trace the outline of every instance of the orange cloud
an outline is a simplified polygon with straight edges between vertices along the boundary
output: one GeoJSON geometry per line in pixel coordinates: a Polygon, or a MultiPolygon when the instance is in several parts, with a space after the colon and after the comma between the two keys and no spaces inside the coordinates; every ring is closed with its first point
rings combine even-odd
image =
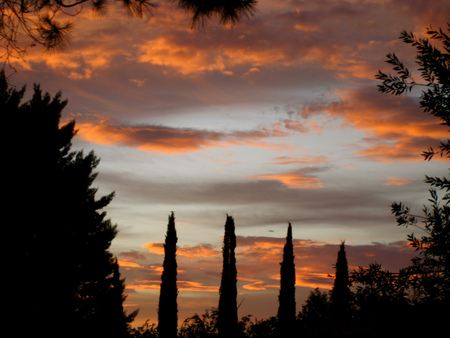
{"type": "Polygon", "coordinates": [[[324,163],[328,160],[327,157],[320,155],[321,156],[313,155],[306,155],[300,157],[282,156],[276,157],[272,159],[272,162],[276,164],[285,165],[305,165],[320,164],[324,163]]]}
{"type": "Polygon", "coordinates": [[[124,259],[126,260],[119,260],[118,263],[120,267],[131,268],[141,268],[143,267],[139,264],[130,260],[124,259]]]}
{"type": "Polygon", "coordinates": [[[286,172],[287,173],[276,174],[256,175],[250,176],[251,179],[268,180],[275,180],[279,181],[284,185],[290,188],[297,189],[315,189],[322,188],[322,183],[315,177],[308,176],[304,175],[300,172],[296,171],[286,172]]]}
{"type": "Polygon", "coordinates": [[[187,45],[176,44],[165,37],[160,37],[153,40],[148,41],[139,48],[140,52],[138,60],[143,63],[149,63],[160,66],[170,67],[184,75],[191,74],[201,74],[207,71],[217,70],[223,72],[226,67],[222,56],[215,53],[208,53],[207,51],[187,45]]]}
{"type": "MultiPolygon", "coordinates": [[[[219,255],[222,251],[215,249],[211,244],[200,244],[195,246],[185,246],[177,247],[177,255],[190,258],[207,257],[213,257],[219,255]]],[[[164,255],[164,244],[157,242],[151,242],[142,246],[143,248],[148,249],[151,253],[159,255],[164,255]]]]}
{"type": "Polygon", "coordinates": [[[279,129],[262,129],[250,131],[222,132],[184,128],[173,128],[153,125],[141,126],[126,126],[114,125],[105,119],[101,119],[95,123],[91,122],[84,122],[78,123],[80,137],[87,141],[100,144],[117,145],[123,145],[138,148],[145,151],[156,152],[168,154],[182,154],[188,152],[193,152],[208,148],[235,146],[246,146],[261,147],[279,149],[285,149],[289,146],[283,145],[276,145],[263,142],[261,141],[273,137],[283,137],[284,135],[279,129]]]}
{"type": "Polygon", "coordinates": [[[179,280],[181,281],[177,281],[177,286],[179,290],[189,291],[204,292],[212,292],[214,293],[219,291],[219,287],[217,286],[206,286],[199,282],[187,281],[179,280]]]}
{"type": "Polygon", "coordinates": [[[246,278],[240,278],[239,281],[244,282],[242,287],[247,290],[252,291],[257,291],[266,290],[269,288],[279,288],[279,284],[271,284],[261,280],[258,280],[246,278]],[[245,283],[247,282],[252,282],[249,284],[245,283]]]}
{"type": "Polygon", "coordinates": [[[149,250],[149,252],[159,255],[164,255],[164,245],[163,243],[151,242],[153,243],[147,243],[141,247],[149,250]]]}
{"type": "Polygon", "coordinates": [[[149,63],[154,65],[168,67],[184,75],[198,75],[213,71],[218,71],[228,75],[234,74],[230,69],[239,65],[250,65],[249,70],[243,75],[249,75],[255,72],[259,72],[258,66],[270,64],[289,63],[283,50],[274,48],[260,49],[255,49],[254,46],[244,46],[222,45],[218,48],[217,44],[211,44],[193,47],[191,43],[194,43],[189,37],[183,41],[168,37],[160,37],[147,41],[139,47],[139,52],[138,61],[144,63],[149,63]]]}
{"type": "Polygon", "coordinates": [[[160,290],[160,288],[161,280],[135,280],[134,283],[127,283],[127,289],[138,290],[160,290]]]}
{"type": "Polygon", "coordinates": [[[177,255],[186,257],[190,258],[199,257],[212,257],[217,256],[221,254],[221,251],[214,248],[212,245],[208,244],[198,244],[200,245],[192,246],[193,247],[187,246],[183,246],[178,248],[177,251],[177,255]]]}
{"type": "Polygon", "coordinates": [[[408,185],[412,183],[413,181],[413,179],[404,177],[392,176],[391,177],[387,177],[388,181],[385,182],[384,185],[391,186],[391,185],[398,186],[408,185]]]}
{"type": "Polygon", "coordinates": [[[369,144],[365,149],[359,150],[357,154],[376,161],[409,160],[421,159],[420,154],[430,146],[436,147],[440,142],[448,137],[448,130],[440,124],[438,120],[423,113],[419,107],[418,101],[414,97],[386,95],[378,92],[373,86],[368,88],[350,89],[336,92],[337,100],[327,105],[313,105],[300,113],[304,116],[323,113],[335,118],[342,118],[342,127],[350,127],[360,130],[365,131],[367,136],[362,140],[369,144]]]}

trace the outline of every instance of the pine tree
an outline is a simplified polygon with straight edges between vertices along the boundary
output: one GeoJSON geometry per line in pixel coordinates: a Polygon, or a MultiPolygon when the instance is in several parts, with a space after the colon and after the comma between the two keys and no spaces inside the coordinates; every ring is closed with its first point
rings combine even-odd
{"type": "Polygon", "coordinates": [[[223,268],[220,288],[219,291],[220,294],[218,310],[218,326],[219,336],[228,338],[237,336],[237,326],[238,322],[237,305],[237,276],[235,252],[236,242],[234,219],[230,216],[227,215],[225,226],[223,253],[223,268]]]}
{"type": "Polygon", "coordinates": [[[92,184],[97,175],[94,171],[100,161],[93,152],[86,155],[81,151],[71,151],[71,142],[76,133],[74,120],[60,127],[61,114],[67,103],[58,92],[53,98],[47,93],[43,93],[39,85],[35,85],[33,95],[29,101],[22,103],[26,87],[19,89],[9,88],[3,71],[0,75],[0,109],[6,127],[2,136],[9,142],[4,154],[6,160],[4,190],[6,196],[5,209],[9,216],[9,225],[4,228],[5,245],[1,246],[8,258],[5,267],[7,278],[5,306],[8,310],[6,321],[13,327],[20,327],[22,335],[42,335],[47,337],[62,336],[88,336],[99,331],[102,325],[101,314],[108,305],[104,296],[110,288],[110,279],[114,271],[114,260],[109,248],[118,231],[102,210],[110,203],[115,193],[96,199],[97,188],[93,188],[92,184]]]}
{"type": "Polygon", "coordinates": [[[333,315],[337,318],[346,318],[350,316],[350,295],[348,266],[346,257],[345,246],[345,242],[342,242],[338,253],[337,260],[335,267],[335,276],[334,285],[331,294],[332,309],[333,315]]]}
{"type": "Polygon", "coordinates": [[[277,317],[278,321],[278,329],[279,337],[287,337],[295,331],[296,312],[295,289],[295,269],[292,236],[292,228],[291,223],[289,223],[287,233],[286,241],[283,252],[283,259],[280,270],[280,280],[279,305],[277,317]]]}
{"type": "Polygon", "coordinates": [[[166,237],[164,246],[165,256],[163,264],[163,269],[158,312],[158,330],[160,338],[177,338],[177,316],[178,312],[177,305],[177,297],[178,293],[177,286],[177,271],[176,252],[177,236],[175,226],[175,222],[174,213],[172,212],[169,218],[166,237]]]}

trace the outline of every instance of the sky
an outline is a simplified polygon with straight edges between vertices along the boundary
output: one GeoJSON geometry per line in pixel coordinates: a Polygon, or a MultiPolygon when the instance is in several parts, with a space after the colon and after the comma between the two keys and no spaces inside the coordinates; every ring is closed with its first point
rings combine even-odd
{"type": "Polygon", "coordinates": [[[101,161],[97,169],[99,174],[94,184],[100,197],[114,191],[116,197],[105,210],[119,232],[110,249],[118,258],[128,297],[125,303],[127,313],[140,308],[134,324],[156,323],[165,234],[170,213],[175,213],[178,242],[178,290],[179,326],[187,318],[218,305],[222,257],[222,238],[227,214],[233,216],[236,225],[239,317],[251,314],[254,318],[263,319],[276,315],[278,305],[279,271],[288,222],[293,226],[298,311],[311,290],[317,287],[324,291],[332,288],[335,262],[341,241],[345,241],[349,271],[376,262],[392,272],[407,265],[414,254],[405,237],[416,229],[399,227],[389,209],[392,202],[403,202],[419,215],[429,195],[423,176],[445,176],[448,169],[447,162],[438,158],[429,162],[422,159],[421,152],[448,137],[448,130],[435,118],[424,113],[419,106],[420,91],[414,91],[407,96],[392,96],[378,92],[375,76],[379,69],[389,72],[385,54],[393,52],[419,77],[414,60],[415,50],[397,38],[403,30],[422,36],[428,26],[447,28],[450,1],[390,0],[259,0],[256,14],[231,27],[221,27],[214,18],[203,30],[191,30],[188,16],[169,1],[160,1],[152,16],[142,19],[129,19],[119,7],[112,6],[105,17],[95,17],[86,9],[74,18],[75,27],[70,46],[62,51],[46,53],[37,47],[30,49],[24,60],[12,60],[17,71],[9,80],[17,86],[26,85],[30,94],[34,82],[54,96],[59,90],[69,102],[62,115],[62,123],[75,119],[78,133],[73,142],[73,150],[94,151],[101,161]]]}

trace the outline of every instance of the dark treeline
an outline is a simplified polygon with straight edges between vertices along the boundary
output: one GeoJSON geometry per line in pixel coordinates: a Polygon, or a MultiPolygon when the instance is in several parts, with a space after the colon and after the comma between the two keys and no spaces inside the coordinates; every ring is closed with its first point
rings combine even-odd
{"type": "MultiPolygon", "coordinates": [[[[4,330],[17,337],[161,337],[325,337],[434,336],[447,329],[450,304],[450,182],[445,178],[425,177],[430,187],[430,205],[423,209],[423,216],[415,216],[403,203],[392,203],[392,212],[399,226],[421,226],[421,236],[408,235],[407,240],[418,253],[408,266],[396,272],[387,271],[377,262],[349,272],[344,242],[340,244],[334,269],[334,285],[330,291],[313,290],[297,313],[295,299],[295,269],[292,225],[288,225],[286,243],[280,255],[280,289],[277,316],[256,321],[249,315],[238,318],[237,292],[236,243],[234,218],[227,215],[224,232],[222,275],[217,308],[206,309],[203,315],[195,314],[178,325],[176,244],[177,238],[174,213],[170,214],[167,230],[158,316],[158,323],[135,328],[130,327],[137,313],[127,314],[123,309],[125,282],[120,275],[118,262],[110,250],[110,246],[117,233],[117,228],[106,216],[104,209],[114,197],[114,193],[98,198],[92,185],[97,175],[94,171],[100,161],[93,152],[71,151],[71,140],[76,135],[75,120],[60,126],[61,113],[67,103],[58,92],[53,98],[35,85],[31,98],[23,103],[25,87],[18,89],[8,86],[4,73],[0,73],[0,110],[5,118],[4,138],[6,146],[4,186],[5,191],[4,212],[8,215],[2,248],[5,257],[4,330]]],[[[418,49],[417,58],[427,90],[423,92],[420,103],[426,112],[440,119],[443,125],[450,126],[450,36],[443,32],[429,29],[430,38],[443,43],[444,52],[430,45],[429,41],[404,32],[402,40],[418,49]]],[[[398,95],[409,91],[418,84],[394,54],[387,56],[397,75],[379,73],[380,91],[398,95]]],[[[423,154],[428,161],[435,155],[450,156],[449,140],[436,150],[431,148],[423,154]]]]}

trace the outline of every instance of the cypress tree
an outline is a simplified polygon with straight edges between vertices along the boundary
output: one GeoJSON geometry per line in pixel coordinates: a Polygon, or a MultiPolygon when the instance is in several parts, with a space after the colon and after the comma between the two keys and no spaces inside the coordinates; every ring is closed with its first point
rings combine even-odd
{"type": "Polygon", "coordinates": [[[283,260],[280,269],[280,281],[279,304],[277,317],[278,321],[278,333],[279,337],[287,337],[295,331],[296,312],[295,289],[295,269],[292,236],[292,228],[291,223],[289,223],[287,233],[286,241],[283,252],[283,260]]]}
{"type": "Polygon", "coordinates": [[[238,332],[237,296],[237,276],[235,252],[236,243],[235,228],[233,217],[227,215],[225,226],[223,253],[223,268],[220,288],[219,291],[220,294],[218,310],[218,325],[219,337],[237,337],[238,332]]]}
{"type": "Polygon", "coordinates": [[[345,242],[343,241],[340,246],[335,267],[335,277],[334,284],[331,295],[331,303],[333,314],[336,318],[347,318],[350,314],[350,287],[349,289],[350,281],[349,283],[348,265],[346,257],[345,246],[345,242]]]}
{"type": "Polygon", "coordinates": [[[177,271],[176,252],[177,236],[175,226],[175,219],[173,211],[169,217],[166,237],[164,247],[165,255],[163,265],[163,270],[161,278],[161,283],[159,303],[158,314],[158,330],[160,338],[177,338],[177,315],[178,311],[177,306],[177,297],[178,293],[177,284],[177,271]]]}

